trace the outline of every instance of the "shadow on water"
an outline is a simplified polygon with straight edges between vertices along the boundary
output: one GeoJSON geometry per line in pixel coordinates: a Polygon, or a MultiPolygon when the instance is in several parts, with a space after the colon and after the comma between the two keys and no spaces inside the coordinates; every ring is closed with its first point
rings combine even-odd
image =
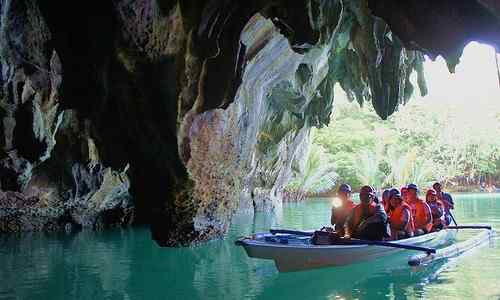
{"type": "Polygon", "coordinates": [[[265,292],[258,298],[269,299],[369,299],[385,299],[390,298],[403,299],[422,296],[424,292],[423,286],[430,281],[435,279],[436,273],[444,267],[445,261],[423,268],[410,268],[407,264],[407,255],[398,255],[397,259],[386,259],[368,263],[362,263],[350,266],[331,268],[327,268],[310,271],[277,274],[269,284],[270,288],[266,287],[265,292]]]}
{"type": "Polygon", "coordinates": [[[229,240],[217,240],[198,247],[177,249],[173,248],[161,248],[152,242],[148,228],[134,228],[96,232],[84,231],[74,235],[56,234],[32,234],[0,236],[0,277],[2,282],[0,286],[0,299],[223,299],[253,298],[259,293],[268,275],[264,269],[267,264],[269,274],[276,272],[272,263],[248,260],[245,254],[229,240]]]}
{"type": "Polygon", "coordinates": [[[278,273],[272,261],[248,259],[242,248],[234,246],[232,242],[219,240],[200,247],[184,249],[162,249],[153,244],[146,227],[127,230],[114,230],[110,232],[82,232],[75,235],[54,235],[32,234],[19,237],[12,236],[2,237],[0,244],[3,246],[0,255],[3,266],[0,270],[2,281],[0,298],[37,299],[189,299],[239,299],[248,298],[271,299],[324,299],[330,297],[369,299],[386,298],[388,294],[399,298],[420,293],[420,287],[414,283],[423,282],[441,265],[414,271],[408,268],[405,255],[399,256],[397,265],[393,260],[382,260],[375,263],[365,263],[347,267],[319,269],[312,271],[288,273],[278,273]]]}
{"type": "MultiPolygon", "coordinates": [[[[236,217],[227,238],[191,248],[160,248],[151,239],[149,229],[144,227],[97,232],[85,231],[75,234],[44,234],[0,235],[0,299],[242,299],[404,299],[426,298],[455,299],[465,295],[472,296],[482,295],[487,298],[500,293],[498,285],[498,271],[500,264],[500,254],[497,247],[486,247],[459,259],[460,264],[449,266],[450,262],[442,261],[417,269],[410,268],[407,264],[408,254],[401,253],[379,260],[345,267],[320,269],[302,272],[278,273],[273,262],[248,258],[244,250],[234,245],[234,240],[239,236],[267,230],[271,227],[303,228],[318,228],[329,221],[329,202],[313,202],[288,206],[277,217],[264,214],[236,217]],[[478,282],[486,288],[478,288],[478,282]]],[[[486,199],[459,202],[456,209],[456,218],[465,222],[493,222],[498,229],[500,212],[499,200],[486,199]]]]}

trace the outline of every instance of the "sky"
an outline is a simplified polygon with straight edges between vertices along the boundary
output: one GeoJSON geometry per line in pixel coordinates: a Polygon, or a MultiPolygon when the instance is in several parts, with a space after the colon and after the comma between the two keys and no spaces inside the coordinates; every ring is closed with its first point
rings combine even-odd
{"type": "MultiPolygon", "coordinates": [[[[428,58],[424,64],[424,71],[428,89],[428,95],[422,98],[417,88],[413,97],[412,101],[423,101],[429,103],[436,101],[452,105],[459,105],[472,106],[473,102],[482,105],[492,106],[500,108],[500,87],[497,72],[495,65],[494,50],[491,46],[475,42],[471,42],[465,48],[459,64],[457,66],[454,73],[450,73],[443,58],[440,56],[433,61],[428,58]]],[[[336,87],[336,94],[339,95],[340,101],[348,99],[338,85],[336,87]]],[[[413,74],[412,81],[416,83],[416,74],[413,74]]],[[[500,62],[500,54],[498,58],[500,62]]]]}
{"type": "Polygon", "coordinates": [[[429,92],[427,96],[421,97],[419,92],[415,92],[411,102],[417,105],[436,105],[436,109],[446,110],[455,117],[450,121],[456,124],[449,124],[451,128],[461,128],[462,131],[475,136],[496,136],[500,127],[498,116],[500,112],[500,85],[497,72],[494,49],[490,46],[473,42],[467,45],[454,74],[449,72],[444,59],[440,57],[433,61],[428,59],[424,64],[424,70],[429,92]]]}
{"type": "MultiPolygon", "coordinates": [[[[437,109],[445,109],[451,111],[454,115],[458,116],[457,120],[465,120],[472,126],[479,128],[486,128],[494,123],[499,126],[498,118],[494,115],[500,115],[500,84],[498,78],[493,47],[475,42],[471,42],[465,48],[459,63],[456,68],[454,73],[450,73],[444,60],[441,55],[433,61],[427,58],[424,64],[424,72],[428,89],[428,94],[422,98],[417,87],[410,101],[410,105],[436,105],[437,109]]],[[[346,95],[338,85],[335,87],[336,103],[348,102],[346,95]]],[[[414,72],[412,79],[416,88],[416,76],[414,72]]],[[[399,110],[405,110],[401,106],[399,110]]],[[[498,56],[500,62],[500,55],[498,56]]]]}
{"type": "Polygon", "coordinates": [[[417,101],[422,101],[431,104],[435,101],[445,103],[452,106],[459,106],[463,108],[478,108],[482,111],[487,108],[493,108],[497,111],[500,111],[500,88],[497,74],[497,70],[495,66],[494,49],[490,46],[473,42],[467,45],[462,56],[459,64],[456,68],[455,73],[451,74],[448,70],[445,61],[439,56],[435,61],[427,60],[424,64],[424,70],[429,92],[427,96],[421,98],[418,92],[413,95],[417,101]]]}

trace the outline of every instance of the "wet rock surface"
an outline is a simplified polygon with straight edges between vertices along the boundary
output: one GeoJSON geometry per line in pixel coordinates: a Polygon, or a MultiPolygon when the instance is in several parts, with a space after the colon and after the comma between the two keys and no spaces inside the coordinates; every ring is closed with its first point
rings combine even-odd
{"type": "Polygon", "coordinates": [[[466,41],[476,38],[498,46],[499,7],[492,1],[444,1],[434,5],[432,1],[337,1],[333,0],[275,1],[223,1],[95,0],[75,3],[43,0],[0,0],[0,119],[0,232],[39,230],[68,230],[140,223],[151,224],[153,238],[162,246],[188,245],[220,236],[226,232],[232,216],[238,209],[248,212],[279,209],[283,189],[307,149],[310,127],[327,124],[334,105],[334,86],[339,83],[353,101],[372,103],[380,117],[386,118],[408,100],[414,89],[409,79],[411,72],[417,70],[420,92],[427,93],[422,72],[423,53],[445,56],[453,66],[466,41]],[[437,32],[427,18],[432,18],[441,28],[437,32]],[[449,40],[438,38],[448,32],[454,30],[449,40]]]}

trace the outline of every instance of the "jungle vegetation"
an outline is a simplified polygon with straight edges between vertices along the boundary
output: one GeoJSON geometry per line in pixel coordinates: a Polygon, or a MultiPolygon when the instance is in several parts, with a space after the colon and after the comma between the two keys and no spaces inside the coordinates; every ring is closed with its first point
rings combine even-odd
{"type": "Polygon", "coordinates": [[[483,182],[492,183],[500,179],[500,131],[500,113],[484,108],[482,112],[473,114],[464,107],[450,106],[446,103],[435,103],[431,105],[422,100],[415,100],[403,107],[386,121],[380,119],[370,105],[359,106],[356,102],[345,101],[338,103],[329,126],[319,129],[313,129],[307,162],[303,172],[290,183],[288,189],[299,190],[310,193],[319,193],[331,190],[340,182],[346,182],[352,185],[355,190],[366,183],[377,187],[399,186],[412,182],[426,187],[436,180],[442,181],[451,190],[467,190],[483,182]]]}

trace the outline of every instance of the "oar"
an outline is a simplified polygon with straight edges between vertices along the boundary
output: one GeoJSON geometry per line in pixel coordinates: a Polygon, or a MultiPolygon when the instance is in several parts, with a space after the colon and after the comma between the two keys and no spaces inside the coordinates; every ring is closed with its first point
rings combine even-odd
{"type": "MultiPolygon", "coordinates": [[[[331,245],[372,245],[390,247],[394,248],[398,248],[410,250],[423,251],[427,253],[435,253],[436,249],[417,246],[399,244],[390,242],[378,241],[363,240],[357,239],[343,239],[331,245]]],[[[292,234],[306,236],[311,236],[314,234],[311,232],[297,231],[293,230],[279,229],[272,229],[269,231],[273,234],[281,233],[282,234],[292,234]]]]}
{"type": "Polygon", "coordinates": [[[275,234],[289,234],[305,236],[312,236],[313,234],[313,232],[298,231],[294,230],[280,229],[270,229],[270,233],[275,234]]]}
{"type": "Polygon", "coordinates": [[[458,226],[458,225],[452,213],[450,212],[452,211],[448,211],[448,212],[456,226],[458,226]]]}
{"type": "Polygon", "coordinates": [[[436,253],[436,249],[424,247],[409,245],[400,244],[391,242],[380,241],[362,240],[356,239],[352,239],[350,240],[346,240],[339,243],[339,244],[346,243],[344,244],[365,245],[383,246],[387,247],[398,248],[410,250],[422,251],[428,253],[426,254],[436,253]]]}
{"type": "Polygon", "coordinates": [[[460,226],[449,226],[445,228],[448,229],[486,229],[491,230],[492,228],[491,226],[487,225],[462,225],[460,226]]]}

